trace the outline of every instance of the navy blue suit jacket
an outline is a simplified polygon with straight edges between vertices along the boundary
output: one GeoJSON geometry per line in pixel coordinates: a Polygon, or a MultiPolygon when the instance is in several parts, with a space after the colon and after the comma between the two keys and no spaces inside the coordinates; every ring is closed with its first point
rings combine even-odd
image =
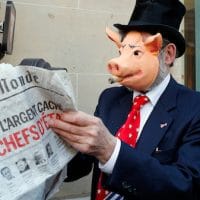
{"type": "MultiPolygon", "coordinates": [[[[105,175],[103,184],[106,188],[121,194],[125,196],[125,199],[136,200],[145,200],[149,199],[160,200],[200,200],[200,94],[185,87],[179,84],[172,78],[170,82],[158,101],[143,129],[137,144],[136,148],[132,148],[128,145],[122,142],[118,158],[111,175],[105,175]]],[[[101,94],[96,110],[95,115],[101,118],[104,123],[109,130],[114,135],[125,121],[132,104],[133,93],[124,87],[116,87],[107,89],[101,94]]],[[[74,180],[89,173],[92,168],[92,163],[94,163],[92,187],[92,199],[94,199],[99,172],[98,163],[93,157],[83,155],[80,153],[69,163],[68,170],[68,181],[74,180]]]]}

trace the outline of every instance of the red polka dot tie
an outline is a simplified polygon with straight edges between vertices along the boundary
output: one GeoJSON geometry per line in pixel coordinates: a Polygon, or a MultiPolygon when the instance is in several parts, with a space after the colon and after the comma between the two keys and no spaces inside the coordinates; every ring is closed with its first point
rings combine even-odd
{"type": "MultiPolygon", "coordinates": [[[[134,98],[134,101],[131,109],[126,120],[126,121],[118,131],[116,135],[119,139],[128,144],[132,147],[135,147],[137,141],[140,123],[140,109],[150,100],[144,95],[139,95],[134,98]]],[[[102,173],[101,174],[99,179],[98,186],[96,200],[100,200],[119,199],[124,199],[121,196],[112,192],[106,191],[108,190],[103,189],[101,185],[102,173]]]]}
{"type": "Polygon", "coordinates": [[[150,100],[144,95],[139,95],[134,98],[134,101],[130,112],[125,123],[119,130],[117,134],[117,137],[121,139],[124,142],[128,144],[133,147],[135,147],[138,135],[140,123],[140,109],[150,100]]]}

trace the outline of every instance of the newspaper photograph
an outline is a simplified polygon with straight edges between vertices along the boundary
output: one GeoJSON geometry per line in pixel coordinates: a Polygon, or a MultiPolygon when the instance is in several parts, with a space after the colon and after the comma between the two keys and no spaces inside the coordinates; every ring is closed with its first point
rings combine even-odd
{"type": "Polygon", "coordinates": [[[49,199],[58,189],[66,177],[66,173],[67,163],[75,156],[76,152],[71,147],[66,145],[48,126],[48,120],[52,118],[59,118],[63,111],[69,109],[76,109],[73,91],[69,76],[66,70],[50,70],[32,66],[13,66],[9,64],[0,64],[0,111],[1,109],[0,121],[0,200],[40,200],[49,199]]]}

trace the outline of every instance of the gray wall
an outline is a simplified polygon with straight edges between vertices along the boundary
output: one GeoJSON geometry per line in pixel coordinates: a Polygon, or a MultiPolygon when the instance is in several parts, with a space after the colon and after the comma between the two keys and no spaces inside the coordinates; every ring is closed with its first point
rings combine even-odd
{"type": "Polygon", "coordinates": [[[117,52],[113,44],[106,38],[105,29],[106,26],[112,27],[113,23],[119,22],[126,23],[128,20],[134,6],[134,0],[106,0],[22,0],[14,0],[17,12],[16,30],[13,55],[4,57],[3,61],[16,65],[24,58],[33,57],[46,59],[52,65],[56,67],[66,67],[71,75],[77,99],[77,104],[79,109],[93,114],[94,108],[94,104],[97,100],[98,95],[102,89],[108,86],[107,77],[106,64],[107,60],[117,53],[117,52]]]}
{"type": "MultiPolygon", "coordinates": [[[[133,9],[135,2],[134,0],[45,0],[14,0],[17,13],[16,29],[13,54],[5,57],[1,62],[7,62],[16,65],[24,58],[43,58],[53,66],[58,67],[66,67],[70,75],[73,85],[75,93],[78,109],[93,114],[100,92],[106,87],[110,87],[107,80],[108,76],[106,69],[106,64],[109,59],[118,54],[117,50],[114,45],[107,38],[105,32],[106,25],[112,28],[113,23],[127,23],[133,9]]],[[[90,190],[90,176],[71,184],[64,184],[63,189],[56,195],[54,199],[66,196],[83,195],[88,194],[90,190]]],[[[184,62],[181,58],[173,72],[178,81],[183,82],[184,76],[182,63],[184,62]]],[[[1,6],[1,18],[3,15],[4,1],[0,0],[1,6]]]]}

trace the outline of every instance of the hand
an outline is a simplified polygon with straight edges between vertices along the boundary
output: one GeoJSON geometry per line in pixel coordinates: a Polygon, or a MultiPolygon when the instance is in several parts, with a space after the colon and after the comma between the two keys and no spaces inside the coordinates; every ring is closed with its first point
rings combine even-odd
{"type": "Polygon", "coordinates": [[[69,144],[75,149],[81,152],[94,156],[103,164],[107,162],[112,154],[116,144],[117,139],[111,134],[99,118],[92,116],[80,111],[70,111],[64,112],[61,116],[61,120],[53,119],[49,121],[49,126],[58,134],[69,144]]]}

